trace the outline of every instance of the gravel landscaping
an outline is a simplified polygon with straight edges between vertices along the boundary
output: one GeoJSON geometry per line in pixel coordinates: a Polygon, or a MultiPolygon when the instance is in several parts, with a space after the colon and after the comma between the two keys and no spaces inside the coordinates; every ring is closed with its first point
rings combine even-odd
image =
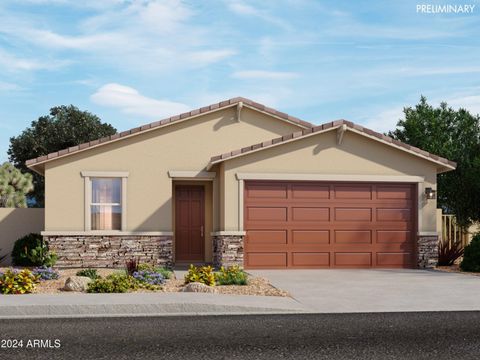
{"type": "Polygon", "coordinates": [[[439,271],[441,271],[453,273],[459,273],[467,275],[476,276],[480,276],[480,272],[468,272],[462,271],[459,267],[459,265],[453,265],[451,266],[437,266],[435,269],[439,271]]]}
{"type": "MultiPolygon", "coordinates": [[[[284,290],[278,289],[271,285],[267,279],[259,277],[248,276],[248,285],[218,285],[214,287],[217,294],[243,295],[262,296],[274,296],[287,297],[291,295],[284,290]]],[[[62,290],[68,277],[75,276],[81,268],[74,268],[70,269],[56,269],[60,275],[58,279],[52,280],[42,281],[38,283],[34,293],[41,294],[52,294],[56,293],[69,294],[76,294],[76,293],[62,290]]],[[[185,284],[183,278],[179,279],[168,279],[159,292],[181,292],[185,284]]],[[[105,277],[110,274],[117,272],[120,269],[112,269],[100,268],[96,271],[101,277],[105,277]]],[[[137,292],[150,292],[152,291],[142,289],[137,292]]],[[[0,268],[0,272],[6,268],[0,268]]]]}

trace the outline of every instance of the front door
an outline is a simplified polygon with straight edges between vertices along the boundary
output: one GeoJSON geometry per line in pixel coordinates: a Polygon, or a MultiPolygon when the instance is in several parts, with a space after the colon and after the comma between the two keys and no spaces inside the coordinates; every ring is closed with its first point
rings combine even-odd
{"type": "Polygon", "coordinates": [[[175,188],[175,238],[176,260],[178,262],[186,261],[191,262],[204,262],[204,225],[205,221],[204,204],[204,187],[193,185],[177,185],[175,188]]]}

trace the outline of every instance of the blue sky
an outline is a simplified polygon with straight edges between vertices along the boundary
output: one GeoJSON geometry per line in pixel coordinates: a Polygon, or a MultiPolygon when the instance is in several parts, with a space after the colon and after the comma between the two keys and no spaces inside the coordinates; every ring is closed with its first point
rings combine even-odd
{"type": "Polygon", "coordinates": [[[71,104],[92,112],[122,130],[235,96],[244,96],[317,124],[342,117],[383,132],[392,129],[401,114],[402,106],[415,105],[422,93],[435,105],[444,99],[454,107],[464,107],[475,113],[480,113],[480,4],[478,0],[456,1],[320,1],[298,0],[229,1],[213,0],[200,1],[44,0],[3,0],[0,5],[0,162],[6,160],[9,138],[18,134],[33,121],[56,105],[71,104]],[[416,12],[416,5],[421,3],[436,4],[471,4],[476,6],[472,14],[429,14],[416,12]]]}

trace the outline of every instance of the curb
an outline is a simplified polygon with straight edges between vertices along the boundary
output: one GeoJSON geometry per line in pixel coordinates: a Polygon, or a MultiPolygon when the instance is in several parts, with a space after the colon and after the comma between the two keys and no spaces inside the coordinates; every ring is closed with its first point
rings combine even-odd
{"type": "Polygon", "coordinates": [[[38,305],[16,306],[0,306],[0,319],[19,319],[42,318],[83,318],[106,317],[124,317],[181,316],[201,316],[224,315],[250,315],[273,314],[302,313],[307,313],[307,311],[296,309],[266,308],[256,307],[222,305],[178,303],[165,304],[126,304],[98,305],[38,305]]]}

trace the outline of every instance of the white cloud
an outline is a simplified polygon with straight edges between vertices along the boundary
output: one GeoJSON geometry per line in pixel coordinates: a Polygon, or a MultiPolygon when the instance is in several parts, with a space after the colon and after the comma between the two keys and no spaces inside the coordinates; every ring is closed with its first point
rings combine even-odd
{"type": "Polygon", "coordinates": [[[0,91],[11,91],[20,90],[21,88],[19,85],[11,83],[0,81],[0,91]]]}
{"type": "Polygon", "coordinates": [[[274,71],[254,70],[246,70],[244,71],[239,71],[232,73],[232,77],[240,79],[260,79],[279,80],[283,80],[290,79],[298,77],[298,74],[294,72],[278,72],[274,71]]]}
{"type": "Polygon", "coordinates": [[[245,16],[256,17],[261,19],[267,22],[286,30],[290,30],[291,26],[285,21],[272,15],[267,11],[258,8],[258,4],[256,4],[256,7],[250,5],[242,1],[236,0],[238,1],[229,1],[227,4],[228,8],[233,12],[239,15],[245,16]]]}
{"type": "Polygon", "coordinates": [[[467,110],[471,113],[475,115],[480,113],[480,95],[471,95],[469,96],[465,96],[453,98],[449,100],[447,100],[447,104],[453,108],[463,108],[467,110]]]}
{"type": "Polygon", "coordinates": [[[109,83],[99,88],[91,97],[92,101],[100,105],[116,108],[127,114],[143,116],[149,118],[162,118],[182,113],[190,110],[190,107],[184,104],[167,100],[160,100],[147,97],[141,94],[134,88],[119,84],[113,83],[109,83]]]}
{"type": "MultiPolygon", "coordinates": [[[[23,14],[11,13],[0,24],[0,33],[20,45],[25,44],[28,49],[34,49],[58,56],[78,60],[80,56],[90,57],[96,61],[129,71],[133,68],[143,71],[165,72],[174,69],[193,69],[224,60],[237,52],[231,46],[215,45],[212,40],[218,33],[214,26],[193,25],[191,19],[194,12],[185,2],[178,0],[151,1],[133,0],[122,2],[111,1],[110,6],[100,9],[81,21],[72,25],[67,33],[48,26],[46,22],[41,22],[37,19],[23,14]]],[[[37,69],[31,65],[32,70],[37,69]]]]}
{"type": "Polygon", "coordinates": [[[0,66],[10,71],[27,71],[44,69],[45,70],[52,70],[61,67],[66,66],[70,61],[58,60],[53,60],[45,61],[34,59],[28,59],[19,57],[9,53],[0,49],[0,66]]]}
{"type": "Polygon", "coordinates": [[[403,118],[403,107],[399,106],[386,109],[379,112],[375,115],[371,117],[366,117],[359,121],[365,127],[373,130],[379,132],[387,132],[390,130],[394,130],[399,119],[403,118]]]}
{"type": "Polygon", "coordinates": [[[235,54],[236,52],[231,49],[225,49],[221,50],[215,50],[195,51],[191,52],[188,56],[188,60],[193,64],[204,65],[202,64],[217,62],[222,60],[235,54]]]}
{"type": "Polygon", "coordinates": [[[251,6],[241,2],[237,1],[235,2],[229,2],[228,7],[234,12],[238,14],[245,15],[250,15],[259,16],[260,14],[259,10],[251,6]]]}

